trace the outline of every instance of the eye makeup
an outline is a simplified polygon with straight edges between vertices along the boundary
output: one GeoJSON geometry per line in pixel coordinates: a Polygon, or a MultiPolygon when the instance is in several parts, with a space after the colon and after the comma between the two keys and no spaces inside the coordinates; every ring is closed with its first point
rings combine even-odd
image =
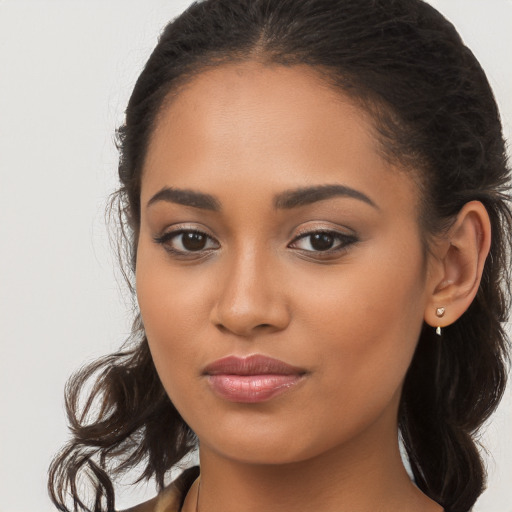
{"type": "MultiPolygon", "coordinates": [[[[341,255],[348,250],[350,246],[358,242],[358,237],[353,233],[342,233],[333,229],[319,228],[310,228],[299,233],[286,247],[299,252],[311,258],[326,259],[333,259],[341,255]]],[[[183,259],[195,259],[208,255],[221,248],[220,242],[212,236],[204,231],[191,226],[181,226],[174,229],[153,237],[154,242],[163,247],[171,256],[183,259]]]]}

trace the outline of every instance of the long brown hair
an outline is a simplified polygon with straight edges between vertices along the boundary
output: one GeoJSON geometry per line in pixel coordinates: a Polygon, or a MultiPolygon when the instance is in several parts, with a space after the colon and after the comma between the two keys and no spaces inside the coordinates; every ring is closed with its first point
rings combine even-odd
{"type": "MultiPolygon", "coordinates": [[[[451,512],[467,512],[484,489],[485,471],[475,442],[477,430],[497,406],[505,388],[508,342],[503,326],[509,313],[510,261],[512,222],[509,191],[510,179],[498,110],[485,74],[452,25],[434,9],[420,0],[210,0],[196,2],[165,28],[134,89],[126,111],[126,121],[118,131],[120,189],[116,197],[128,265],[126,271],[130,281],[135,268],[139,224],[141,172],[155,120],[164,100],[206,67],[230,61],[257,60],[285,65],[306,64],[320,71],[328,82],[359,102],[373,116],[385,156],[416,173],[422,196],[422,221],[424,233],[437,233],[470,200],[480,200],[489,212],[492,228],[492,243],[478,294],[468,311],[438,339],[430,328],[424,328],[404,385],[399,414],[400,432],[418,487],[451,512]]],[[[113,479],[129,468],[141,467],[141,479],[155,478],[161,488],[168,471],[197,444],[194,434],[180,416],[163,389],[150,356],[143,327],[137,315],[130,339],[121,350],[78,371],[68,383],[65,399],[73,438],[50,465],[49,492],[58,510],[114,511],[113,479]],[[82,479],[88,480],[94,494],[91,503],[82,496],[82,479]]]]}

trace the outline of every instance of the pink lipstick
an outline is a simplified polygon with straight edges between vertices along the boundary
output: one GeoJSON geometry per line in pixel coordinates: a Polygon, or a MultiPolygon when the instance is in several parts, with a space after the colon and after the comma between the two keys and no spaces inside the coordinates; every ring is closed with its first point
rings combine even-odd
{"type": "Polygon", "coordinates": [[[306,373],[304,369],[295,367],[276,359],[261,355],[253,355],[246,357],[229,356],[216,361],[210,364],[204,369],[203,374],[207,376],[208,382],[214,392],[220,397],[232,402],[249,403],[256,403],[269,400],[285,392],[300,382],[306,373]]]}

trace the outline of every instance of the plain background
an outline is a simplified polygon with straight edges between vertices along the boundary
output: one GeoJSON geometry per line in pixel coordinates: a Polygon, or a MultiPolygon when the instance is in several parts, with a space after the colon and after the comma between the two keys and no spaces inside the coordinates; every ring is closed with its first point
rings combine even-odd
{"type": "MultiPolygon", "coordinates": [[[[117,156],[113,140],[114,128],[119,125],[132,87],[164,24],[189,4],[189,0],[103,1],[0,0],[0,391],[0,512],[52,511],[45,489],[48,462],[67,437],[63,405],[63,385],[71,372],[85,362],[117,348],[129,333],[132,304],[114,267],[116,263],[108,241],[103,212],[110,193],[115,189],[117,156]]],[[[431,0],[434,5],[453,21],[488,73],[501,109],[506,132],[510,139],[512,120],[512,67],[509,60],[512,47],[512,2],[508,0],[431,0]]],[[[488,448],[490,485],[476,507],[476,512],[512,512],[512,397],[511,388],[483,438],[488,448]]],[[[153,486],[133,493],[126,491],[118,502],[119,509],[135,503],[153,493],[153,486]]]]}

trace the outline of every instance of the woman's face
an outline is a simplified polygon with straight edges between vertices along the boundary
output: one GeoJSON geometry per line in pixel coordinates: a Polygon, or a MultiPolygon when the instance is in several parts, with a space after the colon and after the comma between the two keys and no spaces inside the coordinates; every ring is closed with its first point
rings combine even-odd
{"type": "Polygon", "coordinates": [[[246,63],[221,66],[198,75],[163,109],[150,143],[142,179],[140,236],[137,257],[137,293],[149,345],[160,378],[173,403],[200,439],[201,447],[238,461],[280,463],[304,460],[347,447],[359,440],[368,447],[396,437],[396,418],[401,387],[421,329],[428,296],[428,258],[423,252],[418,217],[418,192],[410,177],[382,159],[369,118],[341,93],[329,89],[309,68],[269,66],[246,63]]]}

